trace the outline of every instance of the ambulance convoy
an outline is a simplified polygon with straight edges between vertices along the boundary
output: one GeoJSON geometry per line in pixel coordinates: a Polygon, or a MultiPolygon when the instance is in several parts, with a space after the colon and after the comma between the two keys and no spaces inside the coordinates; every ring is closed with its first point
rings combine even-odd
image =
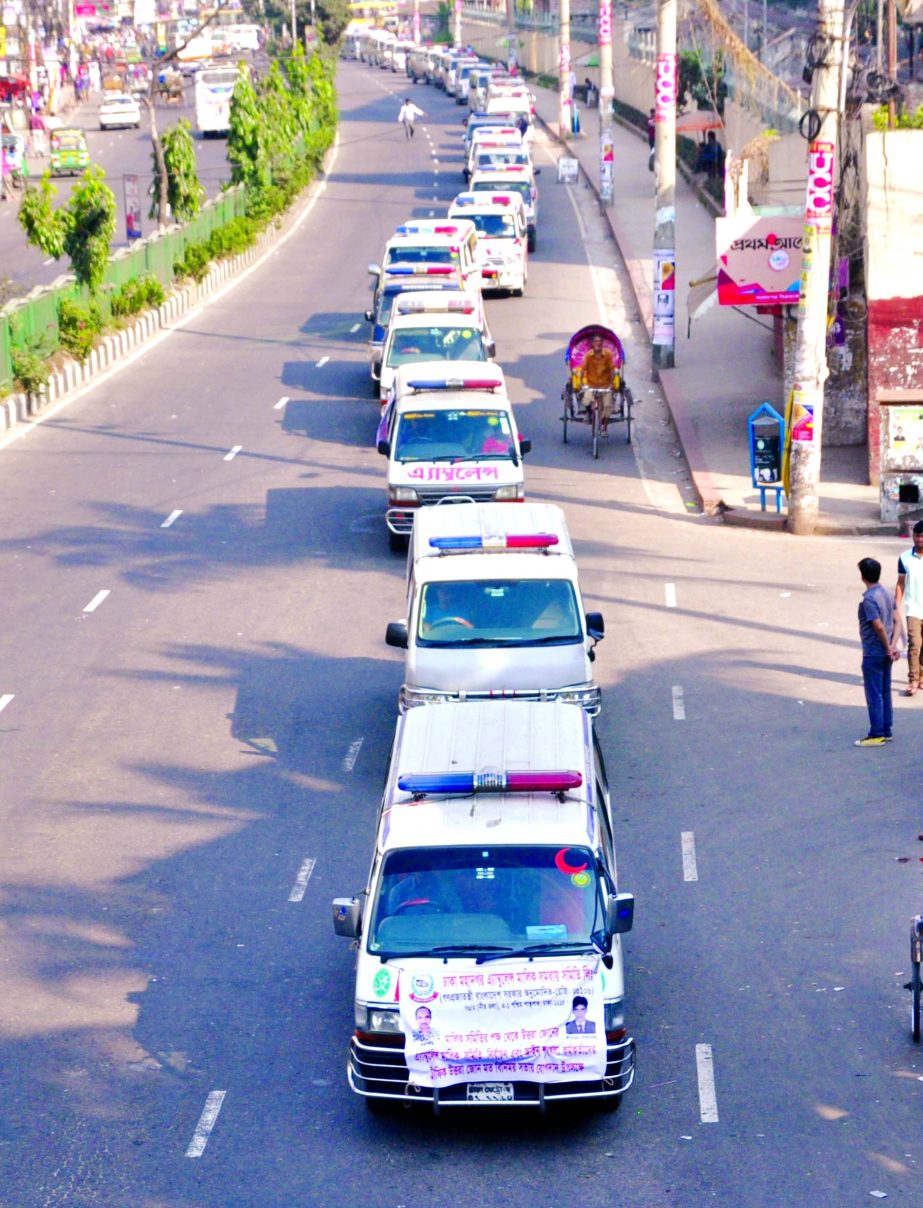
{"type": "MultiPolygon", "coordinates": [[[[605,634],[602,614],[584,609],[574,551],[560,507],[526,502],[523,463],[532,443],[521,435],[487,324],[481,289],[524,289],[528,222],[524,197],[499,185],[476,189],[480,168],[475,158],[470,188],[456,198],[446,219],[403,224],[370,271],[374,277],[370,358],[376,396],[382,404],[376,447],[387,460],[387,527],[392,548],[406,548],[406,616],[387,625],[385,643],[406,653],[397,720],[367,883],[359,894],[333,900],[333,929],[353,941],[356,954],[355,1017],[347,1064],[348,1081],[369,1107],[422,1104],[437,1112],[443,1107],[593,1105],[613,1111],[633,1081],[635,1046],[626,1025],[622,937],[633,925],[633,895],[620,891],[609,787],[593,720],[601,710],[601,693],[592,673],[596,646],[605,634]],[[511,262],[521,248],[522,274],[511,262]]],[[[493,88],[495,71],[444,51],[409,50],[406,69],[451,90],[493,88]]]]}

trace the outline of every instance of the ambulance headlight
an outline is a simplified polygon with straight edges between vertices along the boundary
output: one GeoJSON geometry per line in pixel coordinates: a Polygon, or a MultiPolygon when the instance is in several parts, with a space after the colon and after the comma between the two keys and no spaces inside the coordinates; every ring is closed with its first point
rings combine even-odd
{"type": "Polygon", "coordinates": [[[358,1030],[371,1033],[382,1033],[394,1035],[402,1033],[399,1011],[395,1009],[376,1006],[368,1006],[358,1000],[355,1005],[355,1022],[358,1030]]]}
{"type": "Polygon", "coordinates": [[[524,488],[522,484],[510,484],[498,488],[494,495],[495,501],[520,501],[524,499],[524,488]]]}
{"type": "Polygon", "coordinates": [[[605,1029],[608,1040],[618,1040],[625,1037],[625,1023],[624,1000],[618,999],[604,1004],[605,1010],[605,1029]]]}
{"type": "Polygon", "coordinates": [[[392,504],[413,504],[418,503],[419,499],[417,489],[406,486],[393,486],[390,491],[390,499],[392,504]]]}

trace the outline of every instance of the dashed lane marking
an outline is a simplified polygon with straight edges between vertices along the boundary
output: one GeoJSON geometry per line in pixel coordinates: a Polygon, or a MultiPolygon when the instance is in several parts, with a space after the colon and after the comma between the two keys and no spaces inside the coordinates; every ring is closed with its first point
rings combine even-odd
{"type": "Polygon", "coordinates": [[[289,903],[294,903],[301,902],[304,897],[308,883],[313,872],[316,862],[315,858],[306,858],[302,864],[297,875],[293,886],[288,898],[289,903]]]}
{"type": "Polygon", "coordinates": [[[5,694],[0,696],[0,713],[13,701],[15,694],[5,694]]]}
{"type": "Polygon", "coordinates": [[[676,608],[677,604],[676,588],[674,583],[665,583],[665,603],[667,608],[676,608]]]}
{"type": "Polygon", "coordinates": [[[357,322],[352,325],[350,329],[350,334],[353,334],[359,331],[361,325],[357,322]]]}
{"type": "Polygon", "coordinates": [[[325,355],[316,363],[316,368],[321,368],[330,361],[330,357],[325,355]]]}
{"type": "Polygon", "coordinates": [[[702,1123],[715,1123],[719,1122],[714,1075],[713,1055],[711,1045],[699,1044],[695,1048],[700,1108],[700,1119],[702,1123]]]}
{"type": "Polygon", "coordinates": [[[273,409],[278,410],[284,409],[289,401],[289,396],[283,396],[274,405],[273,409]]]}
{"type": "Polygon", "coordinates": [[[697,881],[698,877],[696,853],[694,832],[681,832],[681,845],[684,881],[688,882],[697,881]]]}
{"type": "Polygon", "coordinates": [[[242,445],[234,445],[224,457],[223,460],[227,462],[232,461],[242,449],[242,445]]]}
{"type": "Polygon", "coordinates": [[[182,514],[182,509],[178,509],[171,512],[169,516],[163,521],[160,527],[163,528],[170,528],[182,514]]]}
{"type": "Polygon", "coordinates": [[[83,613],[93,613],[109,595],[111,590],[105,589],[98,592],[87,605],[83,609],[83,613]]]}
{"type": "Polygon", "coordinates": [[[352,772],[365,739],[361,737],[351,743],[343,760],[342,767],[345,772],[352,772]]]}
{"type": "Polygon", "coordinates": [[[674,720],[679,721],[687,719],[686,718],[683,688],[677,684],[672,687],[672,703],[674,720]]]}
{"type": "Polygon", "coordinates": [[[220,1111],[226,1094],[225,1090],[215,1090],[208,1094],[204,1108],[185,1154],[188,1158],[197,1158],[202,1156],[220,1111]]]}

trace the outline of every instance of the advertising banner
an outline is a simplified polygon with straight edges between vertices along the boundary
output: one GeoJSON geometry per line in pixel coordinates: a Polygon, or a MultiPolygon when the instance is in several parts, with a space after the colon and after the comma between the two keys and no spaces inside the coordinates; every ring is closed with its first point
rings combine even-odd
{"type": "Polygon", "coordinates": [[[400,1012],[411,1084],[435,1088],[463,1082],[549,1082],[598,1080],[606,1074],[606,1040],[599,958],[583,956],[577,958],[541,959],[510,969],[487,963],[460,971],[447,965],[406,965],[400,976],[400,1012]]]}
{"type": "Polygon", "coordinates": [[[124,197],[127,239],[130,241],[141,237],[142,233],[141,226],[141,209],[139,179],[137,175],[125,175],[123,179],[124,185],[124,197]]]}
{"type": "Polygon", "coordinates": [[[656,62],[655,81],[655,122],[674,121],[677,91],[677,58],[675,54],[667,53],[658,53],[656,62]]]}
{"type": "Polygon", "coordinates": [[[803,390],[796,386],[793,393],[790,424],[791,442],[812,442],[814,438],[813,424],[814,418],[814,405],[806,401],[810,396],[809,392],[803,390]]]}
{"type": "Polygon", "coordinates": [[[654,274],[653,343],[657,345],[673,345],[675,336],[675,311],[676,271],[675,254],[671,249],[654,250],[653,258],[654,274]]]}
{"type": "Polygon", "coordinates": [[[760,217],[743,215],[716,219],[716,248],[718,267],[718,304],[733,306],[755,305],[796,304],[799,298],[803,247],[803,218],[799,215],[760,217]]]}

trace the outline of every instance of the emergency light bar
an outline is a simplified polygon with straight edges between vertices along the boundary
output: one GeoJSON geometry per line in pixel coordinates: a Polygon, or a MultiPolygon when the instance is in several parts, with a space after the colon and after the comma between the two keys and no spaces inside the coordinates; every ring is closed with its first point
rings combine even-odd
{"type": "Polygon", "coordinates": [[[446,772],[427,774],[406,774],[398,778],[397,786],[399,790],[417,795],[436,794],[516,792],[521,793],[560,793],[582,787],[583,779],[581,772],[565,771],[503,772],[478,773],[470,772],[446,772]]]}
{"type": "Polygon", "coordinates": [[[400,314],[424,313],[428,312],[443,313],[452,313],[471,314],[475,313],[475,307],[473,303],[466,300],[450,299],[444,302],[425,302],[411,295],[406,301],[402,300],[397,303],[400,314]]]}
{"type": "Polygon", "coordinates": [[[408,389],[418,391],[469,389],[487,390],[500,388],[503,384],[499,379],[475,379],[445,378],[428,380],[418,379],[412,380],[407,383],[408,389]]]}
{"type": "Polygon", "coordinates": [[[440,537],[430,538],[429,546],[442,551],[484,549],[546,549],[557,545],[559,540],[556,534],[507,534],[503,535],[440,537]]]}
{"type": "Polygon", "coordinates": [[[426,227],[414,224],[403,224],[396,229],[396,235],[423,234],[442,234],[453,235],[459,233],[459,228],[453,225],[426,227]]]}
{"type": "Polygon", "coordinates": [[[457,271],[454,265],[411,265],[395,267],[387,266],[384,274],[394,276],[451,275],[457,271]]]}
{"type": "Polygon", "coordinates": [[[499,205],[508,206],[513,204],[511,195],[495,195],[490,198],[490,203],[499,205]]]}

